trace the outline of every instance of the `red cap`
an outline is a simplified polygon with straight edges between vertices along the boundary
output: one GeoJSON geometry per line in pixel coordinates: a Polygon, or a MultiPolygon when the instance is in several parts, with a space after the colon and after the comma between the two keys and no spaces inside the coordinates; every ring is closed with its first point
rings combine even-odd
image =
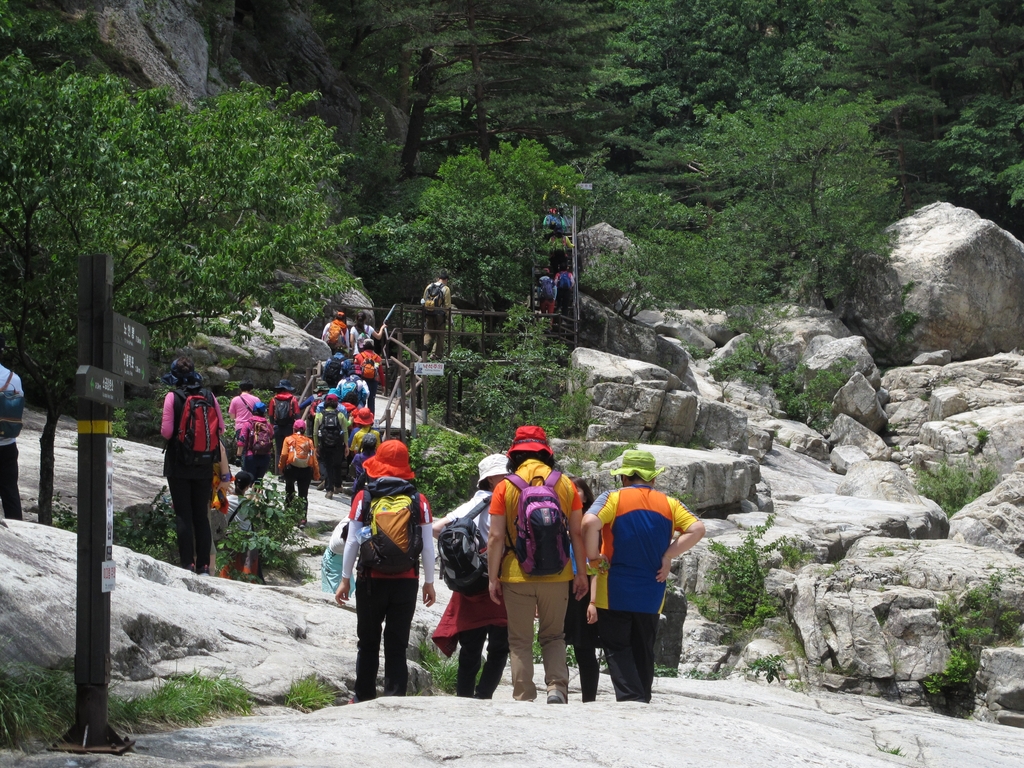
{"type": "Polygon", "coordinates": [[[517,429],[512,443],[507,453],[523,451],[544,451],[552,455],[553,453],[548,443],[545,431],[542,427],[536,426],[522,426],[517,429]]]}
{"type": "Polygon", "coordinates": [[[360,426],[368,426],[373,425],[374,415],[367,407],[357,409],[353,414],[352,419],[353,424],[360,426]]]}
{"type": "Polygon", "coordinates": [[[378,448],[376,454],[363,462],[363,468],[368,476],[373,478],[384,477],[396,477],[408,480],[414,479],[415,475],[410,466],[408,448],[399,440],[393,439],[383,442],[378,448]]]}

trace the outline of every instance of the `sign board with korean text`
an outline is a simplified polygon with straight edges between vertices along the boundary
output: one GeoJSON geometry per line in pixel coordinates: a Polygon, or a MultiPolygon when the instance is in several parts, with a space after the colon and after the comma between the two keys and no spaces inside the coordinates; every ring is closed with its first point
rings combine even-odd
{"type": "Polygon", "coordinates": [[[414,374],[422,376],[443,376],[445,364],[443,363],[418,362],[414,364],[414,374]]]}

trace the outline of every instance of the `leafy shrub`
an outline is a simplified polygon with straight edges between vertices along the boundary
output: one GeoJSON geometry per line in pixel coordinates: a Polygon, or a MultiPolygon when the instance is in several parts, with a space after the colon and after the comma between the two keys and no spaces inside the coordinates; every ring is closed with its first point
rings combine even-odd
{"type": "Polygon", "coordinates": [[[975,499],[994,488],[1000,476],[994,468],[970,461],[951,464],[944,462],[935,470],[923,470],[918,476],[916,487],[919,492],[939,504],[947,516],[951,516],[975,499]]]}
{"type": "Polygon", "coordinates": [[[176,563],[178,558],[176,524],[176,519],[166,485],[156,495],[150,505],[142,504],[134,505],[122,511],[114,511],[114,543],[166,562],[176,563]]]}
{"type": "Polygon", "coordinates": [[[314,674],[297,680],[293,681],[285,697],[285,705],[303,712],[312,712],[333,705],[336,699],[336,692],[314,674]]]}
{"type": "Polygon", "coordinates": [[[423,668],[430,673],[434,687],[447,694],[454,695],[457,687],[458,659],[453,657],[447,657],[439,653],[434,644],[424,639],[419,645],[420,663],[423,668]]]}
{"type": "Polygon", "coordinates": [[[756,678],[760,678],[761,674],[765,674],[766,681],[770,683],[776,680],[781,680],[785,661],[784,657],[778,654],[774,654],[758,658],[748,665],[750,670],[754,672],[756,678]]]}
{"type": "Polygon", "coordinates": [[[748,630],[758,627],[767,619],[776,615],[780,607],[777,600],[766,592],[764,582],[769,569],[768,561],[771,554],[780,548],[781,542],[777,541],[767,544],[761,544],[762,536],[774,525],[775,515],[769,515],[765,523],[750,529],[738,547],[730,548],[717,541],[710,541],[709,549],[717,557],[717,563],[708,571],[707,580],[710,586],[706,595],[696,595],[693,599],[702,615],[714,621],[719,621],[748,630]]]}
{"type": "Polygon", "coordinates": [[[415,483],[418,489],[427,496],[434,510],[439,514],[446,513],[465,501],[473,493],[478,475],[477,465],[482,458],[489,453],[486,446],[477,439],[445,428],[424,425],[418,429],[417,436],[409,445],[410,463],[416,475],[415,483]]]}
{"type": "MultiPolygon", "coordinates": [[[[300,569],[296,549],[305,537],[295,528],[303,516],[300,498],[296,496],[290,505],[285,505],[285,494],[278,483],[265,478],[264,483],[246,497],[243,502],[245,513],[252,525],[251,531],[243,531],[236,525],[229,526],[226,535],[218,544],[218,566],[234,567],[233,553],[243,552],[254,549],[259,551],[261,564],[264,568],[281,570],[293,575],[299,575],[300,569]]],[[[232,573],[232,578],[242,578],[241,574],[232,573]]]]}
{"type": "Polygon", "coordinates": [[[952,651],[944,671],[929,676],[921,682],[929,693],[955,693],[963,690],[969,685],[977,671],[982,648],[1001,642],[1019,640],[1020,625],[1024,620],[1024,613],[1002,601],[1001,586],[1005,576],[1002,572],[991,575],[983,585],[969,589],[958,597],[950,596],[938,605],[939,619],[945,630],[952,651]]]}

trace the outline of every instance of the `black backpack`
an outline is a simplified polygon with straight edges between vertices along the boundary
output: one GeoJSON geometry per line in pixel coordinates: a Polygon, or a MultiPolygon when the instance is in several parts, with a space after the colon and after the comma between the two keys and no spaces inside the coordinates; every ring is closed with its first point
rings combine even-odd
{"type": "Polygon", "coordinates": [[[339,414],[337,410],[324,410],[318,435],[320,445],[329,448],[337,447],[342,441],[342,430],[340,425],[339,414]]]}
{"type": "Polygon", "coordinates": [[[426,311],[430,314],[437,315],[441,315],[445,314],[444,303],[444,285],[439,281],[432,283],[427,287],[424,306],[426,311]]]}
{"type": "Polygon", "coordinates": [[[471,512],[443,528],[438,537],[438,549],[440,556],[442,577],[451,590],[466,595],[480,594],[488,589],[488,564],[486,552],[487,543],[484,539],[475,521],[480,514],[489,508],[490,495],[477,504],[471,512]]]}
{"type": "Polygon", "coordinates": [[[332,357],[327,363],[323,370],[322,377],[325,383],[330,387],[336,387],[342,376],[342,359],[332,357]]]}
{"type": "Polygon", "coordinates": [[[294,423],[295,417],[292,408],[292,399],[287,399],[273,398],[273,405],[272,416],[275,427],[285,428],[289,427],[294,423]]]}

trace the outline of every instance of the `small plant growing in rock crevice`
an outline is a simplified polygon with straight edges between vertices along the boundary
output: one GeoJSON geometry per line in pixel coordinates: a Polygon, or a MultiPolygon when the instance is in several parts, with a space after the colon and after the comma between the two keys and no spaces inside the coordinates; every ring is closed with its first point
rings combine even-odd
{"type": "Polygon", "coordinates": [[[709,549],[718,559],[706,577],[710,586],[706,594],[693,596],[693,601],[703,615],[712,621],[720,621],[748,631],[760,626],[767,619],[777,614],[780,608],[779,601],[765,591],[765,578],[770,567],[769,562],[772,554],[779,550],[783,542],[779,540],[766,544],[760,543],[764,535],[774,524],[775,516],[770,514],[764,524],[750,529],[739,546],[732,549],[717,541],[710,541],[709,549]]]}
{"type": "Polygon", "coordinates": [[[312,712],[333,705],[336,699],[336,694],[333,689],[314,674],[294,681],[291,685],[285,697],[285,705],[303,712],[312,712]]]}
{"type": "Polygon", "coordinates": [[[944,627],[951,650],[951,655],[943,672],[930,675],[921,682],[930,694],[957,694],[966,690],[978,669],[981,649],[1002,642],[1018,640],[1024,613],[1003,601],[1001,595],[1001,587],[1007,573],[995,573],[981,586],[971,588],[958,597],[950,596],[938,605],[939,621],[944,627]]]}
{"type": "Polygon", "coordinates": [[[748,664],[748,668],[755,673],[755,678],[760,678],[761,674],[765,675],[766,682],[770,683],[776,680],[781,680],[785,661],[784,657],[778,654],[773,654],[756,659],[748,664]]]}

